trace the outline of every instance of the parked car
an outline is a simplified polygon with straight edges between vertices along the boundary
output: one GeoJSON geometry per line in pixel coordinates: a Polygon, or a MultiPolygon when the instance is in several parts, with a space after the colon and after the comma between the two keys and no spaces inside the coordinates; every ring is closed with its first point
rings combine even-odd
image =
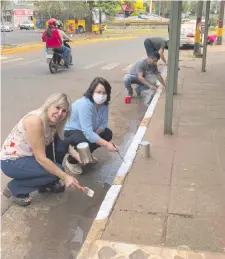
{"type": "MultiPolygon", "coordinates": [[[[180,47],[185,46],[194,46],[195,40],[196,21],[196,20],[191,20],[187,22],[181,24],[180,35],[180,47]]],[[[204,27],[204,21],[203,19],[201,29],[203,33],[204,27]]],[[[202,34],[202,43],[204,39],[204,34],[202,34]]],[[[169,43],[169,38],[167,42],[167,48],[169,43]]]]}
{"type": "Polygon", "coordinates": [[[7,22],[3,22],[3,24],[2,22],[0,26],[1,28],[2,33],[4,31],[5,32],[9,32],[13,31],[13,25],[11,23],[7,22]]]}
{"type": "Polygon", "coordinates": [[[24,30],[22,29],[29,30],[34,30],[34,23],[31,21],[23,21],[25,22],[21,22],[20,25],[20,30],[24,30]]]}

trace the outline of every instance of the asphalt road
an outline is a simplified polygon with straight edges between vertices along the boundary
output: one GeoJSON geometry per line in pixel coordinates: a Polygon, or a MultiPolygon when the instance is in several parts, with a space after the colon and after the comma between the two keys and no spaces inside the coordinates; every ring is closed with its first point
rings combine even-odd
{"type": "Polygon", "coordinates": [[[1,32],[1,45],[4,44],[19,44],[26,43],[37,42],[41,41],[41,34],[42,33],[31,30],[15,30],[12,32],[1,32]]]}
{"type": "MultiPolygon", "coordinates": [[[[82,96],[95,76],[101,76],[109,80],[112,87],[112,100],[110,106],[110,116],[109,125],[114,134],[113,141],[120,147],[121,153],[125,153],[143,116],[146,109],[140,99],[134,99],[130,105],[124,103],[125,90],[123,85],[122,78],[129,66],[139,59],[145,56],[143,38],[115,41],[107,41],[76,46],[72,47],[74,66],[67,70],[61,71],[55,75],[51,75],[42,50],[34,51],[1,58],[2,64],[1,68],[2,74],[2,99],[2,125],[1,136],[3,141],[20,118],[28,112],[39,107],[50,94],[56,92],[66,92],[74,100],[82,96]]],[[[34,204],[24,209],[13,205],[2,215],[2,259],[15,258],[20,254],[21,258],[44,259],[54,258],[59,259],[63,258],[67,259],[75,258],[89,230],[107,190],[112,182],[121,163],[118,154],[112,154],[101,148],[95,154],[99,161],[97,165],[87,169],[84,174],[78,177],[80,183],[95,190],[95,196],[91,199],[76,190],[69,190],[59,195],[34,195],[34,204]]],[[[7,183],[8,179],[2,176],[2,188],[7,183]]],[[[3,203],[7,205],[4,199],[3,203]]]]}

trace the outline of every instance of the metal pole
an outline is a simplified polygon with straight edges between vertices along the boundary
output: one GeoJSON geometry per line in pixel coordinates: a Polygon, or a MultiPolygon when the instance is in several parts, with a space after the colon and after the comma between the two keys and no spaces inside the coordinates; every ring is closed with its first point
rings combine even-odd
{"type": "Polygon", "coordinates": [[[200,45],[201,37],[200,29],[202,17],[203,3],[203,1],[198,1],[197,10],[196,28],[195,32],[195,36],[194,51],[194,55],[199,56],[201,56],[201,43],[200,45]]]}
{"type": "MultiPolygon", "coordinates": [[[[175,72],[174,78],[178,78],[178,73],[179,61],[179,57],[180,41],[180,37],[177,37],[177,53],[175,57],[176,61],[175,59],[175,65],[174,74],[175,72]]],[[[180,35],[181,22],[182,6],[182,1],[178,1],[179,5],[178,19],[177,22],[177,35],[180,35]]],[[[174,83],[174,92],[173,90],[174,95],[177,95],[177,79],[174,83]]]]}
{"type": "Polygon", "coordinates": [[[173,98],[174,86],[177,81],[177,73],[173,73],[177,66],[176,63],[177,61],[176,56],[178,51],[179,45],[177,44],[178,40],[177,38],[180,38],[180,30],[177,28],[181,25],[176,21],[178,21],[181,10],[180,5],[181,5],[181,1],[171,1],[171,12],[170,17],[173,17],[173,19],[170,19],[169,41],[168,54],[168,74],[167,76],[168,78],[166,90],[166,101],[165,108],[164,129],[164,134],[172,134],[172,127],[173,105],[173,98]]]}
{"type": "MultiPolygon", "coordinates": [[[[7,44],[6,43],[5,31],[3,29],[3,45],[7,44]]],[[[4,20],[3,13],[1,10],[1,16],[3,28],[4,28],[4,20]]]]}
{"type": "Polygon", "coordinates": [[[102,16],[101,7],[99,7],[99,22],[100,30],[100,34],[102,34],[102,16]]]}
{"type": "Polygon", "coordinates": [[[223,0],[221,0],[220,5],[220,12],[218,25],[217,34],[217,45],[222,45],[223,28],[224,13],[225,5],[225,1],[223,0]]]}
{"type": "Polygon", "coordinates": [[[152,0],[150,0],[149,7],[149,12],[151,15],[152,11],[152,0]]]}
{"type": "Polygon", "coordinates": [[[202,72],[206,72],[206,61],[207,51],[207,47],[208,39],[207,41],[208,35],[209,24],[209,20],[210,4],[210,0],[209,0],[206,2],[206,6],[205,21],[205,25],[204,38],[203,49],[202,66],[202,72]]]}

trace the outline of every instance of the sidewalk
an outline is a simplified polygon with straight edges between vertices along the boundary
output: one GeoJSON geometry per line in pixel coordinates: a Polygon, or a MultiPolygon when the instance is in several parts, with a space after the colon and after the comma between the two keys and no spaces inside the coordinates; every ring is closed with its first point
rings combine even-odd
{"type": "Polygon", "coordinates": [[[188,58],[181,55],[178,90],[178,95],[174,97],[173,136],[163,135],[164,121],[165,93],[162,94],[157,104],[144,138],[151,143],[151,158],[147,159],[138,151],[134,163],[122,185],[117,185],[120,193],[112,212],[110,216],[106,219],[95,221],[78,258],[83,259],[151,259],[225,259],[225,253],[225,60],[225,46],[208,47],[207,72],[201,74],[201,59],[188,58]]]}

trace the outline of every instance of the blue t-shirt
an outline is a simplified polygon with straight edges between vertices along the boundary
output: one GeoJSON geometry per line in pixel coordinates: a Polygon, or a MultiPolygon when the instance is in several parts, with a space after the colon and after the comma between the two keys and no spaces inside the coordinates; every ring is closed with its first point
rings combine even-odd
{"type": "Polygon", "coordinates": [[[72,105],[72,112],[71,117],[65,126],[65,130],[78,130],[82,131],[87,139],[88,140],[92,143],[96,143],[100,136],[94,132],[98,129],[100,129],[104,130],[108,125],[108,105],[103,105],[97,110],[95,104],[91,102],[88,98],[84,97],[82,97],[74,102],[72,105]]]}

